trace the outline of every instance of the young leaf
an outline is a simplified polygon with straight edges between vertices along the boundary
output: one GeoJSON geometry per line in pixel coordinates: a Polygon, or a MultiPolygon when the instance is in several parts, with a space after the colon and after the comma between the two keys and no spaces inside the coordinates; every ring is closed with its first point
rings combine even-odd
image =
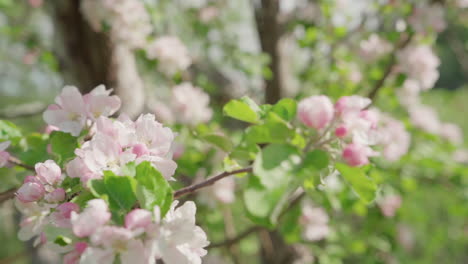
{"type": "Polygon", "coordinates": [[[58,131],[53,131],[50,136],[50,142],[52,150],[59,158],[59,164],[62,165],[68,160],[75,156],[74,152],[78,145],[77,138],[72,136],[71,134],[58,131]]]}
{"type": "Polygon", "coordinates": [[[153,210],[154,206],[159,205],[161,212],[161,216],[164,216],[170,208],[173,200],[173,191],[167,180],[163,177],[161,173],[154,168],[149,162],[141,162],[136,168],[136,174],[135,178],[137,182],[136,195],[141,207],[148,210],[153,210]]]}
{"type": "Polygon", "coordinates": [[[294,100],[289,98],[286,98],[282,99],[272,107],[272,111],[282,118],[287,121],[290,121],[295,118],[297,109],[297,102],[294,100]]]}
{"type": "Polygon", "coordinates": [[[260,118],[259,112],[260,110],[258,106],[250,99],[246,97],[237,100],[232,100],[226,104],[223,108],[223,113],[228,116],[239,120],[251,123],[258,123],[260,118]]]}
{"type": "Polygon", "coordinates": [[[364,173],[365,168],[355,167],[349,167],[348,165],[341,163],[337,163],[335,166],[341,174],[351,185],[354,190],[359,196],[362,199],[367,202],[371,202],[375,197],[377,186],[373,180],[366,176],[365,171],[364,173]]]}
{"type": "Polygon", "coordinates": [[[201,137],[208,142],[218,147],[222,150],[226,152],[230,152],[232,149],[233,145],[230,139],[227,137],[223,135],[215,134],[208,134],[201,137]]]}
{"type": "Polygon", "coordinates": [[[0,142],[7,141],[7,140],[11,141],[13,145],[15,145],[21,140],[22,134],[20,130],[16,125],[9,121],[5,120],[0,120],[0,142]]]}

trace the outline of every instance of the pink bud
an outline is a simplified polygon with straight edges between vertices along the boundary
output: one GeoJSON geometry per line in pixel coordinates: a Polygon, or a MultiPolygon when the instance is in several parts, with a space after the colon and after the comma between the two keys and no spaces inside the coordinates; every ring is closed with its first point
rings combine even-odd
{"type": "Polygon", "coordinates": [[[65,190],[61,188],[58,188],[53,191],[45,195],[45,200],[50,203],[58,203],[64,200],[66,195],[65,190]]]}
{"type": "Polygon", "coordinates": [[[342,138],[346,136],[348,132],[348,129],[343,125],[340,126],[335,129],[335,135],[340,138],[342,138]]]}
{"type": "Polygon", "coordinates": [[[75,250],[81,254],[82,253],[86,250],[87,246],[88,246],[86,242],[77,242],[75,245],[75,250]]]}
{"type": "Polygon", "coordinates": [[[26,176],[23,182],[24,183],[30,182],[37,183],[41,183],[37,177],[32,175],[28,175],[30,176],[26,176]]]}
{"type": "Polygon", "coordinates": [[[334,113],[333,105],[328,97],[322,95],[320,96],[315,96],[309,97],[300,101],[298,108],[298,116],[301,122],[308,126],[317,129],[321,129],[327,126],[331,121],[333,119],[334,113]]]}
{"type": "Polygon", "coordinates": [[[83,242],[77,242],[75,245],[75,249],[64,256],[63,261],[64,264],[78,264],[80,261],[81,254],[85,251],[87,247],[87,243],[83,242]]]}
{"type": "Polygon", "coordinates": [[[21,186],[17,192],[17,197],[21,202],[26,203],[37,201],[43,197],[45,193],[45,189],[43,185],[39,183],[35,182],[26,182],[21,186]]]}
{"type": "Polygon", "coordinates": [[[125,226],[127,229],[146,228],[152,221],[152,217],[151,212],[148,211],[143,209],[134,209],[125,216],[125,226]]]}
{"type": "Polygon", "coordinates": [[[347,164],[354,167],[359,166],[361,166],[369,163],[368,156],[368,147],[362,146],[353,143],[348,145],[344,148],[342,155],[347,164]]]}
{"type": "Polygon", "coordinates": [[[135,144],[132,149],[132,153],[136,155],[138,156],[136,157],[141,157],[141,156],[149,154],[148,148],[143,144],[135,144]]]}
{"type": "Polygon", "coordinates": [[[37,163],[35,166],[35,171],[36,169],[37,176],[42,183],[45,184],[55,185],[56,184],[61,180],[61,170],[59,166],[52,160],[48,160],[43,163],[37,163]]]}

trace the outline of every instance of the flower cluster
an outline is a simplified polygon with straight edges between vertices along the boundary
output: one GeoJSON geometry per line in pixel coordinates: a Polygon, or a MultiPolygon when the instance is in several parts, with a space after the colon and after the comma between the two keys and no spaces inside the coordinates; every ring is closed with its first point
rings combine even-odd
{"type": "Polygon", "coordinates": [[[372,61],[379,58],[388,53],[392,50],[392,47],[390,43],[385,40],[381,39],[377,34],[373,34],[369,36],[369,38],[360,42],[360,55],[368,61],[372,61]]]}
{"type": "Polygon", "coordinates": [[[152,29],[149,16],[142,1],[124,0],[85,0],[81,2],[81,10],[84,16],[93,29],[94,30],[99,32],[107,30],[105,26],[110,27],[110,37],[119,43],[124,43],[131,48],[143,48],[147,43],[146,39],[152,31],[152,29]]]}
{"type": "Polygon", "coordinates": [[[325,238],[329,235],[330,231],[328,224],[329,218],[326,212],[323,208],[314,207],[308,202],[304,202],[302,205],[302,214],[300,218],[300,224],[303,226],[304,230],[303,236],[305,240],[312,241],[316,241],[321,240],[325,238]]]}
{"type": "Polygon", "coordinates": [[[50,105],[43,115],[43,117],[47,124],[54,126],[61,130],[61,131],[70,133],[74,136],[78,136],[84,128],[88,128],[101,116],[107,117],[117,112],[120,107],[121,103],[120,99],[116,96],[111,96],[110,94],[113,90],[106,90],[103,84],[92,90],[89,94],[82,95],[76,87],[72,86],[65,86],[60,95],[55,100],[56,104],[50,105]]]}
{"type": "MultiPolygon", "coordinates": [[[[93,192],[92,186],[86,183],[92,179],[102,179],[106,171],[111,172],[117,177],[127,175],[122,171],[131,163],[139,164],[145,161],[158,170],[166,180],[171,179],[177,165],[172,159],[172,144],[175,136],[172,131],[155,120],[152,114],[141,115],[135,122],[124,116],[114,120],[107,117],[119,109],[120,101],[101,86],[86,95],[82,96],[75,87],[65,87],[61,95],[56,98],[56,104],[49,107],[44,116],[48,123],[56,126],[60,129],[78,136],[85,125],[89,126],[90,139],[85,139],[79,148],[75,150],[76,157],[64,165],[66,173],[51,159],[35,165],[36,175],[26,177],[22,186],[16,191],[16,205],[23,215],[18,236],[22,241],[36,237],[35,244],[44,244],[59,253],[65,254],[63,259],[65,264],[76,264],[113,263],[118,260],[121,264],[138,263],[153,263],[160,258],[166,263],[201,263],[201,257],[206,254],[205,247],[209,244],[205,232],[195,224],[196,207],[192,201],[177,207],[178,201],[173,202],[168,212],[164,216],[159,206],[155,205],[152,211],[133,206],[125,212],[121,210],[117,213],[108,199],[94,194],[95,199],[80,194],[93,192]],[[79,178],[83,184],[72,179],[79,178]]],[[[0,145],[2,152],[9,144],[5,142],[0,145]]]]}
{"type": "Polygon", "coordinates": [[[432,30],[438,33],[444,30],[447,25],[444,18],[444,8],[439,4],[422,4],[414,8],[413,14],[409,17],[408,22],[413,28],[416,32],[424,34],[429,31],[427,30],[432,30]]]}
{"type": "Polygon", "coordinates": [[[101,179],[104,171],[111,171],[117,175],[121,175],[121,170],[123,166],[130,162],[136,162],[137,165],[143,161],[149,161],[154,167],[160,171],[165,178],[170,179],[174,173],[177,166],[172,159],[171,147],[174,138],[174,134],[171,130],[155,120],[154,115],[146,114],[141,116],[134,122],[123,116],[114,121],[105,117],[101,117],[97,120],[95,134],[91,140],[84,143],[80,148],[75,151],[77,157],[68,163],[67,168],[68,175],[73,178],[80,178],[84,184],[90,179],[101,179]]]}
{"type": "Polygon", "coordinates": [[[212,110],[209,106],[209,95],[205,93],[202,89],[193,86],[191,83],[186,82],[172,88],[170,102],[170,106],[160,103],[154,109],[158,117],[163,121],[169,123],[177,123],[189,125],[195,125],[209,121],[213,114],[212,110]]]}
{"type": "Polygon", "coordinates": [[[342,158],[351,166],[359,166],[367,164],[369,162],[368,158],[377,154],[369,147],[376,141],[373,139],[376,129],[377,121],[372,112],[364,109],[371,104],[370,99],[357,96],[348,96],[340,98],[334,106],[328,97],[322,95],[320,96],[313,96],[302,100],[298,106],[298,116],[301,122],[307,126],[321,131],[323,137],[322,141],[325,141],[325,137],[329,137],[328,141],[334,138],[342,141],[345,145],[342,151],[342,158]],[[328,131],[334,130],[334,135],[329,135],[328,131]]]}
{"type": "Polygon", "coordinates": [[[172,36],[162,36],[149,43],[146,47],[146,52],[149,59],[158,59],[158,70],[164,73],[169,76],[171,76],[180,71],[186,70],[190,66],[192,62],[189,54],[187,49],[183,43],[176,37],[172,36]]]}

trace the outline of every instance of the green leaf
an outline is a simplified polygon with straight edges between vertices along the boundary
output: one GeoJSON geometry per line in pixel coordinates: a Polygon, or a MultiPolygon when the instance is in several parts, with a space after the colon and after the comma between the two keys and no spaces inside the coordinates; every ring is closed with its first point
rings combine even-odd
{"type": "Polygon", "coordinates": [[[238,100],[232,100],[226,104],[223,108],[223,113],[228,116],[239,120],[251,123],[258,123],[260,119],[260,114],[259,116],[260,108],[252,100],[247,97],[244,97],[238,100]]]}
{"type": "Polygon", "coordinates": [[[279,229],[284,238],[287,243],[296,243],[300,241],[301,239],[301,225],[298,224],[299,218],[301,215],[301,207],[299,206],[294,206],[292,209],[287,212],[281,220],[281,225],[279,229]]]}
{"type": "Polygon", "coordinates": [[[25,138],[25,142],[27,147],[24,152],[18,154],[18,158],[26,164],[32,166],[39,162],[42,162],[48,159],[49,155],[47,149],[48,141],[44,135],[35,133],[29,135],[25,138]]]}
{"type": "Polygon", "coordinates": [[[248,128],[245,135],[248,142],[255,143],[283,143],[287,141],[291,137],[294,135],[294,131],[287,126],[289,125],[276,114],[271,112],[266,115],[264,124],[252,126],[248,128]]]}
{"type": "Polygon", "coordinates": [[[72,240],[71,238],[63,236],[59,236],[55,238],[54,243],[60,246],[66,246],[70,244],[71,244],[72,240]]]}
{"type": "Polygon", "coordinates": [[[374,200],[377,189],[375,182],[371,178],[367,177],[365,173],[366,169],[365,167],[349,167],[348,165],[341,163],[337,163],[335,166],[341,174],[352,187],[362,200],[367,201],[365,202],[370,202],[374,200]]]}
{"type": "Polygon", "coordinates": [[[329,157],[327,152],[320,150],[315,150],[311,152],[308,152],[304,158],[303,162],[303,166],[308,167],[313,167],[317,170],[321,170],[327,167],[329,163],[329,157]]]}
{"type": "Polygon", "coordinates": [[[272,111],[278,115],[282,118],[287,121],[293,120],[295,118],[297,109],[297,102],[294,100],[289,98],[285,98],[283,99],[282,99],[272,107],[272,111]]]}
{"type": "Polygon", "coordinates": [[[224,151],[226,152],[230,152],[232,149],[233,145],[230,139],[227,137],[223,135],[217,134],[208,134],[203,136],[202,135],[202,139],[218,147],[224,151]]]}
{"type": "Polygon", "coordinates": [[[108,200],[110,209],[114,220],[118,223],[123,223],[123,218],[135,204],[137,200],[135,193],[136,185],[136,181],[133,177],[125,176],[117,176],[110,171],[105,171],[103,179],[89,180],[88,186],[91,192],[94,196],[108,200]]]}
{"type": "Polygon", "coordinates": [[[161,213],[162,218],[167,212],[169,210],[173,200],[173,191],[171,187],[167,181],[158,170],[157,170],[148,162],[146,161],[139,164],[136,168],[136,174],[135,178],[137,182],[136,194],[141,207],[148,210],[153,210],[153,207],[157,205],[160,207],[161,213]]]}
{"type": "Polygon", "coordinates": [[[295,165],[299,160],[299,154],[297,149],[291,146],[282,144],[271,144],[263,149],[257,156],[253,165],[253,171],[255,176],[259,178],[261,184],[268,189],[272,189],[282,185],[287,185],[291,177],[295,165]]]}
{"type": "Polygon", "coordinates": [[[20,130],[16,125],[9,121],[5,120],[0,120],[0,142],[7,141],[7,140],[11,141],[13,145],[15,145],[21,140],[22,134],[20,130]]]}
{"type": "Polygon", "coordinates": [[[74,152],[78,145],[77,138],[72,136],[71,134],[58,131],[53,131],[50,136],[50,142],[52,150],[59,158],[59,164],[62,165],[67,161],[75,156],[74,152]]]}

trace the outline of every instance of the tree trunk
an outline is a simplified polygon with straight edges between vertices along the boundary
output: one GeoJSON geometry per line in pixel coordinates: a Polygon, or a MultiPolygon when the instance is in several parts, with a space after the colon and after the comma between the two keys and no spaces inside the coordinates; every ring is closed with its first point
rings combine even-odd
{"type": "Polygon", "coordinates": [[[282,92],[282,80],[280,62],[281,64],[279,49],[281,34],[281,25],[279,22],[279,0],[261,0],[261,7],[257,8],[255,14],[258,32],[262,51],[270,56],[270,60],[269,67],[272,73],[272,78],[266,80],[265,103],[274,104],[281,98],[282,92]]]}
{"type": "Polygon", "coordinates": [[[93,31],[80,11],[80,0],[69,0],[67,1],[53,1],[49,2],[49,6],[54,23],[56,33],[55,48],[55,52],[59,61],[60,69],[63,74],[65,83],[75,85],[84,93],[88,92],[98,85],[103,84],[110,88],[114,88],[116,94],[120,96],[122,100],[122,106],[121,111],[132,117],[134,117],[142,112],[144,107],[144,88],[143,83],[138,73],[136,62],[132,51],[122,44],[114,43],[106,33],[93,31]]]}

